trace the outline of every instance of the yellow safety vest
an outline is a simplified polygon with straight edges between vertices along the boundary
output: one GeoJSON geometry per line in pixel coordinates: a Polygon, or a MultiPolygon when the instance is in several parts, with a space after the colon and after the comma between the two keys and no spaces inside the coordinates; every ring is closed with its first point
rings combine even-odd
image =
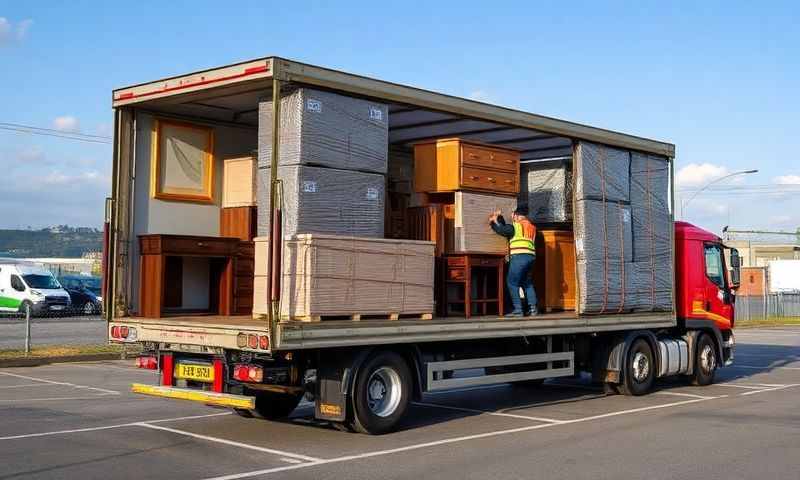
{"type": "Polygon", "coordinates": [[[536,229],[534,225],[529,220],[524,220],[521,222],[513,222],[514,231],[514,235],[509,241],[510,254],[535,254],[535,247],[534,240],[536,229]]]}

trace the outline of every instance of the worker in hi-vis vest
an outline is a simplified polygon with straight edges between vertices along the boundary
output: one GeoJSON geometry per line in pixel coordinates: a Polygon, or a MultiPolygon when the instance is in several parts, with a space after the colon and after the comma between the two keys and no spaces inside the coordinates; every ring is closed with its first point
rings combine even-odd
{"type": "Polygon", "coordinates": [[[512,223],[507,225],[500,210],[494,211],[489,218],[491,228],[498,234],[508,238],[510,255],[507,278],[507,285],[514,309],[506,316],[516,317],[537,315],[537,299],[532,280],[532,274],[535,258],[535,247],[534,240],[536,232],[536,227],[527,217],[527,207],[518,207],[512,214],[512,223]],[[525,298],[528,308],[524,311],[520,292],[520,288],[524,290],[525,298]]]}

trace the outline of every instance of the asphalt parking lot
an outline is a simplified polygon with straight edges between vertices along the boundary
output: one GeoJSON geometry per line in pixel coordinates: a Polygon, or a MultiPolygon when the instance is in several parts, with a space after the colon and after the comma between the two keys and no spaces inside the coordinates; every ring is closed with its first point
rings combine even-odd
{"type": "Polygon", "coordinates": [[[129,383],[155,381],[154,372],[132,369],[130,361],[55,365],[0,370],[0,478],[98,478],[229,479],[252,478],[378,479],[405,478],[478,479],[686,478],[725,479],[737,478],[800,479],[800,327],[738,330],[736,366],[720,370],[715,386],[694,388],[681,381],[660,382],[657,391],[644,397],[604,396],[600,390],[586,383],[560,382],[529,389],[504,385],[432,394],[413,407],[399,432],[377,437],[340,432],[313,418],[312,406],[303,403],[288,421],[280,422],[246,419],[226,411],[192,403],[134,396],[128,392],[129,383]]]}

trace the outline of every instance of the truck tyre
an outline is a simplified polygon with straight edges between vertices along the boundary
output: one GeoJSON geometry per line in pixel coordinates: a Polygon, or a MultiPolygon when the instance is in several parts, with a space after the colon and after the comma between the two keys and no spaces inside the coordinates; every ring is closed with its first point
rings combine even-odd
{"type": "Polygon", "coordinates": [[[412,377],[408,366],[403,358],[398,354],[386,351],[377,353],[368,358],[358,371],[353,391],[353,419],[350,426],[358,432],[376,435],[389,432],[395,427],[403,416],[410,402],[412,387],[412,377]]]}
{"type": "Polygon", "coordinates": [[[653,385],[655,377],[656,367],[652,350],[649,343],[643,338],[638,338],[632,344],[628,352],[625,367],[625,373],[624,380],[619,386],[619,391],[625,395],[634,396],[644,395],[649,392],[653,385]]]}
{"type": "Polygon", "coordinates": [[[717,359],[715,345],[711,336],[705,333],[701,333],[697,340],[697,346],[695,354],[694,372],[691,376],[691,381],[692,385],[701,386],[706,386],[713,383],[717,366],[717,359]]]}
{"type": "MultiPolygon", "coordinates": [[[[255,409],[251,412],[253,416],[269,420],[285,418],[291,414],[300,402],[302,395],[272,392],[256,392],[255,409]]],[[[241,412],[240,415],[245,416],[241,412]]]]}

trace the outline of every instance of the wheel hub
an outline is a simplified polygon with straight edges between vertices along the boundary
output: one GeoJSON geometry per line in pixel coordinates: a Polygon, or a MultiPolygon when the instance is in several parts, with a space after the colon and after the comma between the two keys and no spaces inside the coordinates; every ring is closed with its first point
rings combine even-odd
{"type": "Polygon", "coordinates": [[[645,354],[641,352],[637,352],[634,356],[632,364],[633,376],[634,380],[639,383],[644,382],[648,378],[650,371],[650,363],[648,358],[645,354]]]}
{"type": "Polygon", "coordinates": [[[709,373],[715,369],[716,365],[716,357],[712,348],[710,345],[705,345],[700,354],[700,365],[704,372],[709,373]]]}
{"type": "Polygon", "coordinates": [[[378,369],[370,375],[367,385],[367,403],[369,408],[372,413],[380,417],[386,417],[392,415],[397,409],[400,403],[401,391],[401,383],[399,375],[396,371],[387,367],[383,367],[378,369]]]}

